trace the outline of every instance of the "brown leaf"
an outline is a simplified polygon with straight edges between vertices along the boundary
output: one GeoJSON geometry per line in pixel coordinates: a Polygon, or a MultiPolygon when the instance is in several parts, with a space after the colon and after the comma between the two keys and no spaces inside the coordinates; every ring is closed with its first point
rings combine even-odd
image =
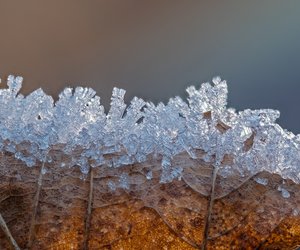
{"type": "MultiPolygon", "coordinates": [[[[182,166],[184,170],[182,179],[166,184],[159,183],[160,167],[160,159],[150,159],[145,163],[126,166],[119,168],[99,167],[91,170],[88,176],[83,176],[78,167],[66,168],[59,167],[59,162],[63,155],[58,151],[53,152],[58,160],[29,168],[9,154],[4,152],[0,157],[0,210],[1,216],[0,249],[17,249],[16,243],[21,249],[220,249],[296,249],[300,244],[300,185],[288,180],[284,180],[278,175],[262,172],[254,176],[236,171],[234,175],[224,176],[221,169],[217,171],[212,164],[192,159],[186,154],[181,154],[175,157],[173,162],[182,166]],[[130,185],[129,189],[109,189],[107,183],[118,180],[121,173],[128,173],[130,185]],[[149,169],[153,169],[153,180],[147,180],[145,176],[149,169]],[[279,187],[288,191],[289,197],[283,195],[279,187]],[[259,180],[268,180],[261,184],[259,180]]],[[[222,161],[230,162],[230,156],[222,161]]],[[[204,152],[198,151],[199,156],[204,152]]]]}

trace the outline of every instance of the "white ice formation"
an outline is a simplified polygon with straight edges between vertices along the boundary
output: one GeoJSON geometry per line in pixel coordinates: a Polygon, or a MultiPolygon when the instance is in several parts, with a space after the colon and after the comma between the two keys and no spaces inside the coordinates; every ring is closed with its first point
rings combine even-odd
{"type": "MultiPolygon", "coordinates": [[[[222,168],[227,175],[232,171],[247,171],[254,174],[263,171],[280,174],[284,178],[292,179],[296,183],[300,183],[300,135],[295,135],[282,128],[275,122],[279,115],[279,111],[269,109],[236,111],[232,108],[227,108],[227,84],[218,77],[214,78],[212,84],[204,82],[198,90],[193,86],[187,88],[188,98],[186,103],[179,97],[171,98],[167,104],[160,103],[156,105],[135,97],[127,107],[124,101],[125,90],[114,88],[112,93],[110,110],[106,113],[100,103],[100,98],[93,89],[80,87],[73,89],[68,87],[59,95],[59,99],[56,103],[51,96],[45,94],[42,89],[37,89],[26,97],[19,93],[22,85],[22,77],[9,76],[7,81],[8,89],[0,89],[0,151],[12,153],[29,167],[34,166],[37,162],[52,161],[51,156],[47,154],[52,148],[59,147],[65,154],[73,156],[70,162],[61,162],[62,167],[67,167],[79,166],[83,173],[87,173],[90,167],[100,167],[104,164],[115,168],[130,164],[145,162],[149,156],[161,158],[161,182],[169,182],[176,178],[181,178],[183,167],[172,164],[173,156],[186,151],[191,158],[199,157],[195,154],[195,150],[203,150],[203,161],[212,162],[215,167],[222,168]],[[227,155],[233,156],[233,166],[228,166],[221,161],[227,155]],[[80,155],[74,152],[80,148],[80,155]],[[109,154],[113,157],[104,157],[109,154]]],[[[152,172],[148,172],[147,179],[152,179],[152,172]]]]}

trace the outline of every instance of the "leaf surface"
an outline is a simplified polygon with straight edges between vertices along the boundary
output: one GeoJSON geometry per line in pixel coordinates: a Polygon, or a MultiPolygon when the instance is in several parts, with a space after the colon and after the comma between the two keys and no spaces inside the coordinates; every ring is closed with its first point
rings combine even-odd
{"type": "MultiPolygon", "coordinates": [[[[192,249],[295,249],[300,243],[300,185],[288,180],[283,180],[279,175],[261,172],[254,176],[241,176],[237,174],[235,179],[231,176],[228,180],[217,173],[213,197],[211,191],[213,167],[199,160],[190,159],[187,154],[182,154],[173,160],[179,164],[186,164],[182,179],[160,184],[160,160],[149,159],[146,163],[113,168],[104,166],[100,168],[92,168],[87,176],[83,176],[78,168],[60,168],[59,160],[44,164],[44,170],[41,163],[29,169],[7,152],[1,156],[0,180],[0,212],[13,238],[21,249],[192,249]],[[122,173],[128,173],[129,188],[110,189],[108,183],[120,181],[122,173]],[[153,178],[149,181],[146,176],[150,168],[153,172],[153,178]],[[210,218],[208,221],[209,207],[211,202],[210,218]],[[268,180],[262,185],[259,180],[268,180]],[[288,191],[289,197],[282,190],[288,191]],[[200,183],[196,186],[191,183],[200,183]],[[192,179],[197,178],[197,182],[192,179]]],[[[15,249],[11,240],[4,231],[0,229],[0,249],[15,249]]]]}

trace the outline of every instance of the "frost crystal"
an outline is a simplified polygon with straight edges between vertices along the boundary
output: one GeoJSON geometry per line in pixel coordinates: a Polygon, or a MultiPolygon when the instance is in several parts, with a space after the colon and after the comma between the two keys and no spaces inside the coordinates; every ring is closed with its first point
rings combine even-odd
{"type": "Polygon", "coordinates": [[[17,94],[20,89],[21,89],[22,85],[23,78],[19,76],[17,77],[15,77],[11,75],[9,75],[7,80],[7,84],[9,88],[10,91],[16,94],[17,94]]]}
{"type": "Polygon", "coordinates": [[[262,185],[266,186],[268,183],[268,179],[264,178],[260,178],[258,177],[254,179],[256,182],[262,185]]]}
{"type": "MultiPolygon", "coordinates": [[[[263,171],[280,174],[284,178],[288,178],[298,183],[300,182],[300,135],[296,135],[283,129],[275,122],[279,115],[279,111],[269,109],[236,111],[232,108],[227,108],[227,83],[219,77],[213,78],[212,83],[203,83],[198,90],[193,86],[187,88],[188,98],[186,103],[179,97],[171,98],[167,104],[160,103],[156,105],[135,97],[127,108],[124,102],[125,90],[114,88],[112,94],[110,111],[106,114],[95,91],[90,88],[78,87],[74,89],[66,88],[59,96],[59,100],[54,103],[53,97],[46,95],[40,88],[25,97],[19,93],[22,85],[22,77],[9,76],[7,80],[8,89],[0,89],[0,148],[2,152],[10,152],[17,158],[23,161],[30,167],[35,166],[39,162],[50,162],[58,157],[53,152],[60,151],[64,154],[59,163],[61,167],[68,167],[79,166],[83,174],[87,174],[91,167],[109,166],[113,168],[119,168],[126,165],[146,162],[150,159],[160,162],[160,179],[162,183],[170,182],[176,179],[181,179],[185,171],[185,165],[178,162],[175,158],[185,153],[193,160],[201,160],[214,166],[224,178],[237,173],[242,176],[247,173],[254,175],[263,171]]],[[[128,189],[131,180],[130,176],[121,173],[117,182],[107,183],[111,189],[121,188],[128,189]]],[[[152,168],[144,170],[145,180],[151,180],[154,173],[152,168]]],[[[269,180],[256,178],[256,182],[266,186],[269,180]]],[[[288,198],[289,192],[281,187],[283,197],[288,198]]]]}
{"type": "Polygon", "coordinates": [[[278,188],[278,191],[280,191],[282,195],[283,198],[289,198],[290,197],[290,193],[288,192],[289,191],[284,188],[280,186],[278,188]]]}

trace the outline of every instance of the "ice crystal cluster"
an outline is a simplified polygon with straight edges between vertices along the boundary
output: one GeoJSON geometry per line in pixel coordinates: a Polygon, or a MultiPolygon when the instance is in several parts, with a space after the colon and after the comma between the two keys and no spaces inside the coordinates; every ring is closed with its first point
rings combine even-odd
{"type": "MultiPolygon", "coordinates": [[[[112,93],[110,110],[106,113],[100,102],[100,98],[93,89],[80,87],[73,89],[68,87],[59,95],[59,99],[56,103],[51,96],[45,94],[42,89],[37,89],[26,97],[19,93],[22,85],[22,77],[9,76],[7,81],[8,89],[0,89],[0,143],[1,151],[13,153],[15,157],[25,162],[27,166],[32,167],[38,162],[51,162],[54,156],[48,152],[57,148],[71,157],[66,162],[62,159],[60,163],[62,167],[74,167],[79,166],[83,173],[88,173],[90,167],[100,167],[104,165],[116,168],[135,163],[141,163],[147,161],[149,157],[160,159],[161,165],[161,182],[169,182],[176,178],[180,179],[184,168],[173,161],[175,156],[185,152],[193,159],[200,157],[206,162],[210,162],[224,177],[238,171],[241,175],[245,172],[254,174],[263,171],[277,173],[298,183],[300,182],[300,135],[296,135],[283,129],[275,122],[279,115],[279,111],[269,109],[236,111],[232,108],[227,108],[227,84],[218,77],[213,78],[212,83],[203,83],[198,90],[193,86],[187,88],[188,97],[186,102],[179,97],[171,98],[167,104],[160,103],[156,105],[135,97],[128,106],[124,102],[125,90],[114,88],[112,93]],[[233,160],[229,163],[223,159],[229,156],[233,160]],[[199,151],[203,152],[200,156],[195,152],[199,151]]],[[[126,188],[126,175],[123,175],[121,185],[126,188]]],[[[151,170],[147,175],[147,179],[152,179],[151,170]]]]}

